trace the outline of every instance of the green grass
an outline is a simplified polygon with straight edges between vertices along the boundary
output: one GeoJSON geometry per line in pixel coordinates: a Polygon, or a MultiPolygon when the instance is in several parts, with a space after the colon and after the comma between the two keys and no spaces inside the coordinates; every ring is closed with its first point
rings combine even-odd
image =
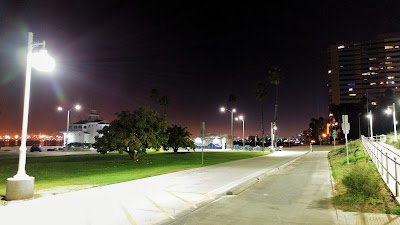
{"type": "MultiPolygon", "coordinates": [[[[169,152],[150,152],[142,156],[138,162],[134,162],[130,160],[127,154],[107,154],[103,155],[99,154],[62,156],[42,157],[35,157],[27,158],[26,170],[29,175],[35,177],[35,191],[75,185],[84,186],[98,186],[133,180],[193,168],[202,167],[201,162],[201,152],[183,152],[178,154],[169,152]]],[[[212,165],[240,159],[250,158],[268,154],[268,152],[204,152],[204,166],[212,165]]],[[[0,196],[5,195],[6,179],[15,175],[18,167],[18,159],[0,159],[0,196]]]]}
{"type": "MultiPolygon", "coordinates": [[[[331,165],[332,175],[334,179],[335,194],[332,202],[336,208],[346,211],[360,212],[381,213],[396,213],[400,211],[388,188],[386,187],[375,166],[371,161],[369,156],[365,150],[361,140],[359,140],[349,142],[348,146],[349,152],[349,164],[347,164],[346,151],[346,146],[342,147],[330,152],[329,155],[329,160],[331,165]],[[374,193],[363,192],[361,185],[359,183],[368,185],[372,183],[376,186],[374,193]],[[355,182],[352,190],[342,182],[346,179],[349,180],[349,178],[355,182]],[[359,188],[361,190],[354,190],[359,188]]],[[[364,191],[369,187],[365,187],[364,191]]]]}

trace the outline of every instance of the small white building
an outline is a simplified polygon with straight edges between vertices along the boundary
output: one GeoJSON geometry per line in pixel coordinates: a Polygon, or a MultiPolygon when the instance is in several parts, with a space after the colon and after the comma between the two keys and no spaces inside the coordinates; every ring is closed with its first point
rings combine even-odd
{"type": "Polygon", "coordinates": [[[103,129],[105,127],[111,125],[108,121],[100,119],[100,117],[96,110],[90,110],[90,115],[89,113],[88,118],[89,119],[76,122],[69,125],[68,136],[68,138],[67,135],[67,131],[61,131],[62,134],[63,132],[64,138],[64,143],[66,143],[66,139],[65,138],[67,137],[68,143],[72,143],[76,142],[81,143],[91,143],[91,144],[95,143],[95,137],[99,135],[98,131],[103,129]]]}

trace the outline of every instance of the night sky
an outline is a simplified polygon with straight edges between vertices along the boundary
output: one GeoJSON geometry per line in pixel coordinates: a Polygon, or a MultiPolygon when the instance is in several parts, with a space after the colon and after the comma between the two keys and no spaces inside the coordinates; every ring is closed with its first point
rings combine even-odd
{"type": "MultiPolygon", "coordinates": [[[[141,106],[155,106],[150,97],[150,90],[154,88],[169,98],[168,123],[186,127],[194,135],[200,134],[200,122],[206,122],[206,133],[230,133],[230,113],[220,114],[220,106],[227,106],[228,94],[237,95],[236,109],[239,115],[244,114],[246,135],[260,135],[260,104],[254,96],[256,82],[265,79],[270,67],[279,66],[285,77],[279,89],[278,136],[291,136],[299,133],[308,127],[310,119],[328,115],[326,50],[329,45],[349,41],[360,41],[374,39],[378,33],[400,32],[400,1],[320,1],[316,2],[298,1],[236,1],[8,1],[1,1],[0,6],[0,135],[21,133],[23,98],[25,79],[27,35],[29,31],[34,32],[34,41],[46,41],[47,50],[55,58],[57,66],[55,71],[48,74],[32,70],[31,96],[28,133],[56,133],[66,127],[67,112],[57,112],[57,106],[71,108],[76,103],[80,103],[84,109],[80,112],[71,112],[71,123],[86,118],[90,109],[97,109],[102,119],[112,121],[120,110],[133,110],[141,106]]],[[[273,120],[275,89],[271,86],[265,102],[265,115],[266,133],[269,133],[269,124],[273,120]]],[[[235,135],[241,136],[242,122],[235,122],[235,135]]]]}

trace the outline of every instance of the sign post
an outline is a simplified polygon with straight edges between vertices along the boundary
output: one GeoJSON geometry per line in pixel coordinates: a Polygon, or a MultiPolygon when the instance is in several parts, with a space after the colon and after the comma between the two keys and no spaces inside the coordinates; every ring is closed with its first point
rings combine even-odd
{"type": "Polygon", "coordinates": [[[203,157],[204,153],[204,146],[205,130],[205,122],[201,122],[201,127],[202,143],[202,166],[204,162],[204,155],[203,157]]]}
{"type": "Polygon", "coordinates": [[[332,133],[332,137],[334,141],[334,151],[335,149],[335,144],[337,136],[337,134],[336,130],[333,130],[332,133]]]}
{"type": "Polygon", "coordinates": [[[342,129],[344,134],[345,134],[346,150],[347,164],[349,164],[348,151],[348,145],[347,134],[349,133],[350,127],[350,123],[348,123],[348,115],[342,115],[342,129]]]}

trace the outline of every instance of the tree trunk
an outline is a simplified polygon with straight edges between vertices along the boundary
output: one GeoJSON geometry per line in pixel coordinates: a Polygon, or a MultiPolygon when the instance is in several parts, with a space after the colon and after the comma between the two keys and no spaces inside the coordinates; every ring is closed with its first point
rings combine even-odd
{"type": "Polygon", "coordinates": [[[179,148],[177,147],[173,147],[173,151],[176,153],[177,153],[179,148]]]}

